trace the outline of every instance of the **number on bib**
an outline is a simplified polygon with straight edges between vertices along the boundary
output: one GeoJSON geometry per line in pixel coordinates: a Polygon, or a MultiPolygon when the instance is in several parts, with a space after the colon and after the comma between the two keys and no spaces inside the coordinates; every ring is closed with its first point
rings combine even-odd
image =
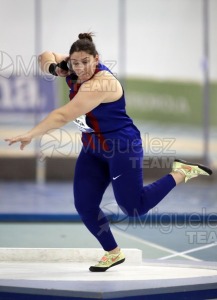
{"type": "Polygon", "coordinates": [[[80,131],[89,133],[90,132],[94,132],[94,130],[90,127],[87,125],[86,120],[86,115],[83,115],[79,117],[73,121],[77,126],[80,131]]]}

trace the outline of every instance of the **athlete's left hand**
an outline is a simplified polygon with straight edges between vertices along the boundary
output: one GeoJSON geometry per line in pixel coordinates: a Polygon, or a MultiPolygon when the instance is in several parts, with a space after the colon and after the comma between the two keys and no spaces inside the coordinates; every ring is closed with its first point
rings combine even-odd
{"type": "Polygon", "coordinates": [[[26,146],[31,143],[32,139],[31,135],[28,133],[26,134],[17,136],[17,137],[10,138],[6,138],[5,141],[9,143],[8,144],[9,146],[15,143],[20,142],[21,144],[20,146],[20,150],[23,150],[25,146],[26,146]]]}

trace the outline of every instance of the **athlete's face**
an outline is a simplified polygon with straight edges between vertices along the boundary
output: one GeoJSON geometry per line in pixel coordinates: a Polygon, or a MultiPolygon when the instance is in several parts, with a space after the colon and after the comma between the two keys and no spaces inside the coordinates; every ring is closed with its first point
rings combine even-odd
{"type": "Polygon", "coordinates": [[[81,81],[85,81],[91,78],[94,73],[95,70],[98,63],[98,55],[94,56],[87,53],[83,51],[79,51],[81,52],[74,52],[70,57],[70,63],[73,70],[81,81]]]}

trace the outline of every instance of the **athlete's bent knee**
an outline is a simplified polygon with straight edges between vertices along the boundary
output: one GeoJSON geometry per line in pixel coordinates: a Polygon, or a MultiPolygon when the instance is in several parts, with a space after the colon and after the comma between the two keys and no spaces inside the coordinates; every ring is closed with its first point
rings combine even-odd
{"type": "Polygon", "coordinates": [[[75,201],[75,207],[78,213],[81,217],[90,218],[94,216],[95,217],[99,215],[99,208],[97,207],[87,206],[89,205],[82,203],[84,202],[75,201]]]}

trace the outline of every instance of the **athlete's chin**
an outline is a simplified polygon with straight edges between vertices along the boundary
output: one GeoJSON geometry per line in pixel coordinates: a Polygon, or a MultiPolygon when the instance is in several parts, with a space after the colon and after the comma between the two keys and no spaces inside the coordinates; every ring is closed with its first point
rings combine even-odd
{"type": "Polygon", "coordinates": [[[85,81],[89,80],[92,76],[91,74],[88,73],[84,74],[78,75],[78,77],[81,81],[85,81]]]}

